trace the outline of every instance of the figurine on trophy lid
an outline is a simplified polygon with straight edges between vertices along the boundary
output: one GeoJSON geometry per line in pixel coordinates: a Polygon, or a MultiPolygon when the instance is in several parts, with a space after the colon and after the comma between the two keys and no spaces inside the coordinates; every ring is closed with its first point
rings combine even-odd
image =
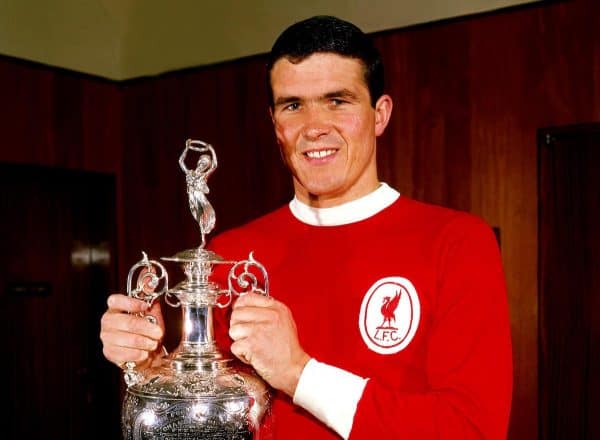
{"type": "MultiPolygon", "coordinates": [[[[180,263],[186,279],[171,289],[165,267],[158,261],[149,259],[146,255],[130,269],[127,284],[128,295],[141,299],[151,304],[163,295],[167,304],[182,309],[182,335],[178,347],[170,354],[163,357],[158,364],[140,371],[132,361],[124,364],[124,377],[127,387],[122,410],[122,428],[124,440],[158,439],[177,439],[238,440],[263,439],[271,435],[263,426],[270,409],[270,389],[252,369],[237,360],[226,358],[215,344],[213,329],[213,307],[229,307],[233,297],[252,291],[268,295],[268,276],[266,270],[250,253],[247,260],[229,261],[205,248],[207,235],[214,229],[216,214],[207,197],[209,190],[207,179],[217,166],[217,158],[212,145],[200,141],[188,140],[178,162],[185,174],[190,209],[200,229],[201,243],[199,247],[183,251],[161,260],[180,263]],[[230,265],[226,288],[219,285],[210,278],[216,265],[230,265]],[[185,161],[192,152],[198,155],[195,168],[189,170],[185,161]]],[[[155,320],[152,316],[146,314],[146,320],[155,320]]]]}

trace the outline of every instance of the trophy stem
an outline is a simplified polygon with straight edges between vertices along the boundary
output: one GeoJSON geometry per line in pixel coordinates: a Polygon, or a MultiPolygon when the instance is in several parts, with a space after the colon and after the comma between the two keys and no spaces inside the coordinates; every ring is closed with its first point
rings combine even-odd
{"type": "Polygon", "coordinates": [[[172,366],[177,371],[213,371],[225,367],[229,360],[224,358],[217,346],[214,340],[213,317],[213,307],[209,305],[187,304],[181,304],[183,317],[182,324],[182,335],[180,343],[172,355],[172,366]]]}
{"type": "Polygon", "coordinates": [[[213,311],[211,306],[182,305],[182,318],[183,328],[181,345],[184,350],[189,350],[196,351],[214,346],[213,311]]]}

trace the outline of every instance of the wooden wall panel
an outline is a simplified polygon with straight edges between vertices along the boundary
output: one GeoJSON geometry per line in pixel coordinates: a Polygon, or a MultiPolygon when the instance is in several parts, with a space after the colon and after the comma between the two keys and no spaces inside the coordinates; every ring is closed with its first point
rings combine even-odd
{"type": "Polygon", "coordinates": [[[28,64],[16,62],[10,59],[0,58],[0,117],[2,132],[0,153],[3,160],[14,162],[52,163],[51,147],[54,143],[54,134],[52,112],[53,99],[52,94],[54,72],[48,69],[37,68],[28,64]]]}
{"type": "Polygon", "coordinates": [[[0,161],[27,163],[113,173],[119,170],[122,132],[121,95],[120,88],[117,84],[78,74],[19,61],[0,56],[0,161]]]}
{"type": "Polygon", "coordinates": [[[442,27],[423,27],[410,32],[385,34],[377,38],[386,65],[387,87],[395,102],[389,132],[380,140],[379,161],[382,167],[382,179],[394,183],[399,189],[416,198],[467,210],[470,208],[469,192],[470,155],[469,144],[462,141],[468,137],[470,120],[468,110],[464,105],[469,100],[468,75],[468,50],[469,42],[468,28],[458,22],[442,27]],[[403,175],[397,171],[397,166],[407,173],[403,175]]]}
{"type": "Polygon", "coordinates": [[[537,107],[524,80],[525,71],[531,68],[532,61],[527,52],[529,45],[522,42],[535,38],[535,34],[531,32],[536,22],[534,13],[528,11],[518,17],[509,14],[489,23],[474,23],[471,50],[473,62],[472,66],[471,113],[476,120],[472,127],[471,142],[476,172],[472,176],[472,209],[502,230],[502,251],[507,281],[513,338],[514,378],[512,428],[513,438],[537,438],[537,345],[537,284],[536,263],[537,255],[536,224],[537,208],[535,201],[536,171],[535,126],[526,127],[524,121],[528,116],[524,113],[537,107]]]}
{"type": "Polygon", "coordinates": [[[123,240],[122,186],[121,171],[122,162],[123,126],[122,92],[119,84],[89,76],[0,56],[0,162],[24,163],[113,174],[116,179],[116,207],[118,238],[118,252],[121,256],[126,246],[123,240]]]}
{"type": "MultiPolygon", "coordinates": [[[[597,25],[600,3],[592,0],[573,0],[533,5],[496,13],[382,33],[375,36],[386,63],[388,89],[395,102],[391,125],[379,141],[378,160],[382,178],[408,196],[476,213],[501,230],[503,256],[508,286],[514,351],[515,383],[510,438],[537,438],[537,254],[536,131],[542,127],[600,120],[600,32],[597,25]]],[[[210,181],[212,199],[217,213],[217,231],[235,226],[290,199],[292,188],[280,160],[267,110],[267,98],[263,87],[264,57],[259,56],[228,63],[117,84],[0,58],[0,126],[2,130],[0,160],[43,164],[113,172],[117,175],[120,280],[143,248],[158,258],[199,242],[198,231],[188,210],[183,176],[176,163],[186,138],[191,137],[211,142],[218,151],[220,164],[210,181]]]]}

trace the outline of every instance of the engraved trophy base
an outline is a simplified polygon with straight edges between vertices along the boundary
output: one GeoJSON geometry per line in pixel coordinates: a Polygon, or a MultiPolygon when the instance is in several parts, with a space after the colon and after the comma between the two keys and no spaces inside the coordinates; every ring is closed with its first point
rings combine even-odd
{"type": "Polygon", "coordinates": [[[184,440],[200,439],[209,440],[245,440],[260,439],[260,426],[265,417],[269,399],[269,391],[263,382],[252,371],[236,361],[222,359],[204,362],[187,363],[180,359],[166,359],[162,366],[144,372],[145,380],[128,388],[123,404],[122,417],[123,436],[125,440],[173,439],[184,440]]]}

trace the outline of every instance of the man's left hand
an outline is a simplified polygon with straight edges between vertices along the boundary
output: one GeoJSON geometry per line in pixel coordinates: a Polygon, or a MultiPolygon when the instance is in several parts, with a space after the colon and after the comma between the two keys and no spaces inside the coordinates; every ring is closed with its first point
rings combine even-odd
{"type": "Polygon", "coordinates": [[[299,344],[296,325],[291,312],[286,305],[272,298],[252,293],[238,298],[233,307],[230,323],[229,335],[234,341],[231,347],[232,353],[242,361],[252,366],[262,378],[270,384],[273,388],[278,389],[293,397],[299,379],[303,369],[310,357],[299,344]]]}

